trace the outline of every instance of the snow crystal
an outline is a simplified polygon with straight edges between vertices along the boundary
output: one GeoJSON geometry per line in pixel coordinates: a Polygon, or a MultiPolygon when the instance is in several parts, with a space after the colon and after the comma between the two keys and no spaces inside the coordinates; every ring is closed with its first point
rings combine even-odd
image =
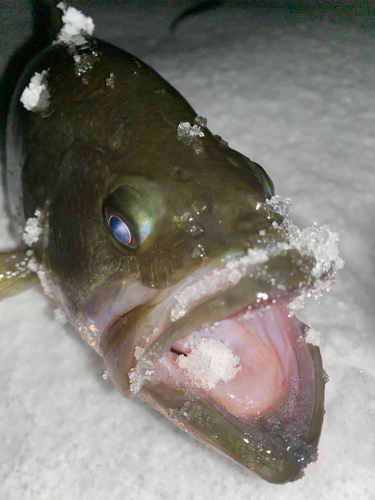
{"type": "Polygon", "coordinates": [[[177,133],[179,139],[186,139],[198,137],[204,137],[204,134],[200,126],[196,125],[192,125],[188,122],[180,122],[178,126],[177,133]]]}
{"type": "Polygon", "coordinates": [[[62,1],[57,5],[63,12],[62,20],[64,24],[59,33],[56,43],[64,43],[68,45],[80,46],[86,43],[85,35],[92,35],[95,26],[92,18],[84,15],[82,12],[72,7],[67,7],[62,1]]]}
{"type": "Polygon", "coordinates": [[[43,111],[47,109],[49,105],[50,94],[47,88],[47,78],[48,70],[44,70],[40,73],[36,72],[31,79],[28,85],[24,90],[20,98],[20,100],[23,105],[27,110],[36,112],[39,111],[43,111]]]}
{"type": "Polygon", "coordinates": [[[193,147],[194,151],[198,154],[203,151],[203,147],[200,141],[200,138],[204,137],[204,133],[199,125],[192,125],[188,122],[180,122],[177,129],[177,134],[178,140],[181,140],[185,144],[193,147]]]}
{"type": "Polygon", "coordinates": [[[301,255],[313,255],[316,261],[315,265],[311,272],[312,276],[317,279],[321,277],[332,269],[336,271],[344,267],[344,261],[338,255],[338,249],[337,245],[339,238],[337,233],[332,232],[327,225],[318,228],[316,223],[312,226],[301,230],[290,221],[287,220],[283,223],[287,230],[290,245],[301,253],[301,255]]]}
{"type": "Polygon", "coordinates": [[[65,314],[60,308],[56,308],[54,311],[54,316],[57,321],[61,324],[63,325],[67,323],[67,318],[65,314]]]}
{"type": "Polygon", "coordinates": [[[197,388],[202,388],[206,390],[213,390],[219,381],[228,382],[234,378],[241,369],[239,357],[233,354],[230,348],[220,341],[215,339],[202,337],[197,333],[190,335],[188,343],[191,351],[187,356],[183,355],[179,355],[176,361],[179,367],[186,372],[187,376],[197,388]]]}
{"type": "Polygon", "coordinates": [[[200,127],[207,127],[207,123],[208,123],[207,119],[201,116],[197,115],[194,120],[200,127]]]}
{"type": "Polygon", "coordinates": [[[38,277],[41,285],[44,292],[48,297],[52,298],[54,297],[52,289],[52,283],[51,279],[49,275],[50,274],[44,265],[40,264],[38,267],[37,272],[38,277]]]}
{"type": "Polygon", "coordinates": [[[136,360],[139,360],[144,353],[145,351],[145,349],[141,347],[137,346],[135,348],[134,356],[136,360]]]}
{"type": "Polygon", "coordinates": [[[154,373],[154,365],[152,361],[145,359],[141,358],[138,362],[135,368],[132,368],[129,373],[130,390],[133,394],[137,394],[146,380],[151,380],[154,373]]]}
{"type": "Polygon", "coordinates": [[[35,257],[32,257],[28,260],[27,265],[28,269],[33,272],[37,272],[39,267],[39,265],[36,260],[35,257]]]}
{"type": "Polygon", "coordinates": [[[284,201],[279,195],[276,195],[268,199],[266,199],[266,204],[271,207],[274,211],[275,212],[283,217],[286,217],[290,212],[292,208],[291,200],[287,197],[284,201]]]}
{"type": "Polygon", "coordinates": [[[38,208],[35,212],[34,217],[30,217],[26,222],[23,235],[23,239],[27,246],[30,246],[38,241],[41,233],[42,233],[41,221],[42,213],[38,208]]]}
{"type": "Polygon", "coordinates": [[[318,331],[311,328],[308,328],[305,333],[305,342],[314,346],[319,347],[321,343],[321,333],[318,331]]]}

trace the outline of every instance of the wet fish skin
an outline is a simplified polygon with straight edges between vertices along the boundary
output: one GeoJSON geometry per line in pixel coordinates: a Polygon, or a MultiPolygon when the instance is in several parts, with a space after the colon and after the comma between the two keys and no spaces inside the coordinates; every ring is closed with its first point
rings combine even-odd
{"type": "MultiPolygon", "coordinates": [[[[74,52],[87,63],[79,65],[65,45],[56,45],[46,50],[31,63],[19,84],[14,97],[8,127],[8,202],[20,232],[37,209],[42,211],[43,236],[33,246],[34,255],[43,268],[49,290],[84,338],[113,366],[117,366],[120,349],[128,346],[126,363],[134,361],[134,339],[129,324],[142,322],[150,302],[147,297],[126,314],[113,317],[114,322],[104,340],[95,329],[97,325],[85,323],[88,312],[102,308],[103,296],[110,302],[107,313],[116,305],[115,299],[136,283],[151,293],[162,293],[206,266],[217,267],[226,257],[244,254],[247,249],[259,247],[259,230],[273,236],[272,223],[281,223],[282,217],[268,208],[264,202],[274,193],[272,183],[262,168],[231,148],[221,139],[211,134],[185,99],[151,68],[133,56],[105,42],[90,37],[89,43],[74,52]],[[27,112],[19,101],[21,95],[34,73],[45,71],[51,96],[48,109],[42,112],[27,112]],[[109,205],[131,222],[140,241],[136,249],[126,248],[115,241],[104,222],[103,211],[109,205]],[[177,129],[181,123],[199,126],[204,135],[193,140],[180,140],[177,129]],[[122,321],[126,325],[115,335],[122,321]]],[[[244,452],[242,431],[217,409],[199,400],[190,401],[193,409],[188,420],[179,424],[200,439],[207,442],[271,482],[282,483],[300,476],[305,465],[315,458],[322,420],[324,387],[319,349],[308,347],[311,366],[309,378],[316,378],[309,394],[310,415],[303,424],[303,437],[294,436],[298,451],[287,453],[282,446],[283,437],[267,436],[266,422],[253,429],[253,440],[244,452]],[[208,436],[214,427],[219,436],[216,443],[208,436]]],[[[168,388],[164,388],[164,402],[154,387],[146,384],[143,397],[173,420],[173,408],[180,412],[186,399],[183,391],[168,395],[168,388]],[[169,400],[171,414],[162,406],[169,400]]],[[[275,273],[281,276],[285,290],[293,291],[307,276],[298,274],[299,267],[288,257],[273,264],[283,267],[275,273]]],[[[252,283],[241,282],[249,296],[257,291],[252,283]]],[[[120,373],[121,383],[128,384],[128,363],[124,373],[120,373]]],[[[175,324],[179,327],[194,317],[193,312],[175,324]]],[[[230,309],[231,301],[227,292],[223,304],[230,309]]],[[[109,373],[117,385],[116,372],[109,373]]],[[[237,305],[239,299],[234,294],[232,301],[237,305]]],[[[210,303],[203,305],[204,315],[210,303]]],[[[213,300],[215,311],[220,305],[213,300]]]]}
{"type": "MultiPolygon", "coordinates": [[[[19,117],[17,124],[10,124],[10,134],[22,135],[27,160],[21,176],[8,183],[9,202],[15,216],[19,215],[19,195],[22,190],[25,217],[19,221],[20,231],[24,226],[24,221],[48,203],[50,230],[48,256],[53,274],[60,277],[61,285],[79,308],[82,283],[89,281],[95,289],[96,280],[105,280],[120,268],[127,272],[141,272],[142,283],[158,288],[175,283],[201,264],[200,259],[192,259],[191,254],[197,245],[203,242],[206,255],[221,255],[226,248],[233,250],[234,232],[239,252],[249,243],[249,233],[268,227],[271,222],[254,207],[269,197],[266,173],[245,157],[232,150],[205,129],[203,141],[206,151],[197,155],[194,149],[175,139],[179,122],[195,123],[196,113],[179,93],[149,67],[134,57],[106,43],[95,40],[95,51],[100,52],[90,72],[88,85],[82,84],[82,78],[75,75],[74,60],[64,47],[56,46],[43,53],[25,75],[14,100],[13,116],[19,117]],[[102,221],[102,205],[107,196],[125,184],[146,193],[145,211],[152,215],[152,231],[147,240],[147,244],[132,252],[118,246],[110,239],[102,221]],[[53,94],[51,105],[45,114],[26,112],[19,101],[19,95],[33,74],[49,67],[48,81],[53,94]],[[196,240],[190,236],[193,225],[202,225],[205,237],[196,240]],[[117,83],[114,89],[104,85],[111,72],[115,74],[117,83]],[[184,223],[179,219],[187,212],[193,220],[184,223]]],[[[13,180],[16,168],[11,168],[13,180]]]]}

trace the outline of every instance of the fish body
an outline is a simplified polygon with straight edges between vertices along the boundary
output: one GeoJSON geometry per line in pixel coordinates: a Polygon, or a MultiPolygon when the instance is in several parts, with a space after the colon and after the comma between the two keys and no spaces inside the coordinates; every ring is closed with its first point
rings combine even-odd
{"type": "MultiPolygon", "coordinates": [[[[26,281],[37,273],[45,292],[57,302],[59,311],[101,356],[116,388],[127,398],[137,394],[187,432],[271,482],[283,483],[300,477],[305,466],[317,457],[317,447],[323,419],[324,379],[319,348],[305,341],[308,329],[290,313],[289,305],[305,295],[321,292],[319,286],[332,278],[339,264],[335,257],[323,260],[313,249],[327,234],[317,229],[306,235],[285,219],[284,207],[273,196],[273,184],[264,170],[209,131],[206,122],[171,85],[138,58],[85,33],[83,44],[60,41],[37,56],[24,72],[13,97],[7,128],[7,195],[11,216],[28,247],[18,257],[26,270],[8,283],[26,281]]],[[[9,256],[5,256],[3,266],[9,265],[9,256]]]]}

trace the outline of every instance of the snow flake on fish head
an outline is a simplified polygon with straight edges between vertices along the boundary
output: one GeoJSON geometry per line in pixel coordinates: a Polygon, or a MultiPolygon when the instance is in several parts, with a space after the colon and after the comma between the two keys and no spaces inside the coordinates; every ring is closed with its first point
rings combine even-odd
{"type": "Polygon", "coordinates": [[[23,239],[27,246],[31,246],[39,241],[39,238],[43,231],[43,218],[41,210],[37,209],[35,212],[34,217],[30,217],[26,222],[23,234],[23,239]]]}
{"type": "Polygon", "coordinates": [[[93,33],[95,26],[92,18],[84,15],[82,12],[72,7],[67,7],[62,1],[56,6],[63,11],[62,22],[63,20],[63,25],[59,33],[55,43],[64,43],[69,46],[78,46],[83,45],[87,42],[85,36],[94,34],[93,33]]]}
{"type": "Polygon", "coordinates": [[[192,146],[196,154],[203,153],[203,145],[200,138],[204,137],[204,133],[199,125],[192,125],[188,122],[180,122],[177,128],[177,138],[185,144],[189,146],[192,146]]]}
{"type": "Polygon", "coordinates": [[[48,70],[44,70],[40,73],[36,72],[31,79],[28,85],[24,90],[20,98],[20,101],[27,110],[35,112],[44,111],[48,108],[49,104],[50,94],[47,88],[47,78],[48,70]]]}

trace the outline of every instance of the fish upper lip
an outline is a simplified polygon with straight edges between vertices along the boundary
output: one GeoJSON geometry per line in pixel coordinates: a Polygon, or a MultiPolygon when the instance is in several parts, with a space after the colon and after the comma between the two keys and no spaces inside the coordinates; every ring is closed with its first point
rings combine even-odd
{"type": "MultiPolygon", "coordinates": [[[[163,322],[155,327],[152,335],[138,347],[135,358],[136,362],[132,367],[129,374],[131,392],[135,394],[141,389],[143,382],[149,378],[156,360],[177,341],[195,329],[214,321],[218,321],[248,308],[254,309],[264,307],[272,303],[284,303],[289,304],[297,296],[307,292],[301,285],[304,275],[298,276],[296,269],[294,284],[288,288],[280,283],[276,288],[272,279],[262,283],[258,281],[264,270],[264,265],[268,262],[268,269],[273,258],[290,258],[289,251],[282,257],[280,252],[268,259],[264,249],[250,249],[247,253],[226,262],[208,272],[203,269],[198,275],[198,279],[193,282],[184,283],[176,290],[169,294],[167,298],[157,304],[161,310],[165,301],[169,301],[163,316],[163,322]],[[204,312],[200,317],[199,310],[207,311],[212,303],[212,312],[205,318],[204,312]],[[253,296],[249,295],[249,290],[253,290],[253,296]],[[255,291],[259,287],[263,292],[255,291]],[[268,288],[260,288],[266,284],[268,288]],[[229,305],[229,311],[225,306],[229,305]]],[[[308,283],[307,287],[311,289],[312,283],[308,283]]]]}

